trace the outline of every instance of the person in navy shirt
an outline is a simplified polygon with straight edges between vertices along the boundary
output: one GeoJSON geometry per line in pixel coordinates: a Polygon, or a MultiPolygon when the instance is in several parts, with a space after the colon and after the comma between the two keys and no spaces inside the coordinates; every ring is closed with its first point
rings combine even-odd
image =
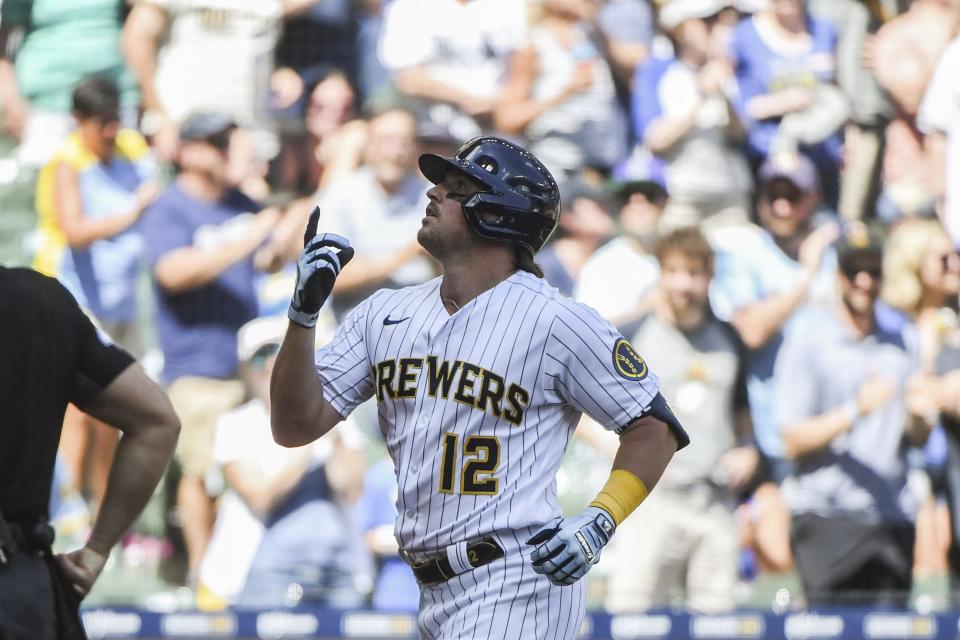
{"type": "Polygon", "coordinates": [[[236,126],[228,117],[213,113],[199,113],[187,119],[181,127],[176,179],[144,215],[141,224],[156,295],[156,328],[164,360],[162,378],[184,427],[176,456],[183,472],[177,495],[191,575],[195,574],[212,530],[214,506],[205,489],[204,478],[211,469],[214,428],[218,416],[242,402],[245,388],[237,378],[237,330],[257,315],[258,302],[254,282],[254,254],[273,250],[269,241],[280,217],[277,209],[263,208],[232,186],[228,169],[231,138],[236,126]]]}

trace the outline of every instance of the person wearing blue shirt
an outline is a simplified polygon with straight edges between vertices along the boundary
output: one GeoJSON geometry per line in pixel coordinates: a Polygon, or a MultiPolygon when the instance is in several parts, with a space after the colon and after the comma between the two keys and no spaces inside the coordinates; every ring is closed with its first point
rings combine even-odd
{"type": "Polygon", "coordinates": [[[836,291],[836,257],[831,245],[840,231],[833,220],[816,227],[815,212],[819,203],[816,171],[811,161],[803,155],[779,155],[769,159],[760,169],[757,209],[763,229],[752,244],[719,256],[718,274],[711,292],[711,301],[717,316],[732,323],[750,352],[747,386],[757,444],[771,465],[772,478],[779,483],[787,474],[782,438],[773,420],[773,369],[779,348],[787,335],[803,327],[809,318],[830,302],[836,291]]]}
{"type": "Polygon", "coordinates": [[[737,25],[731,43],[731,50],[739,92],[737,107],[747,127],[747,150],[758,164],[780,145],[797,145],[812,158],[818,170],[825,202],[835,207],[839,194],[840,130],[848,112],[848,106],[839,89],[832,87],[836,72],[834,54],[838,37],[831,23],[808,16],[803,0],[773,0],[768,10],[760,11],[737,25]]]}
{"type": "Polygon", "coordinates": [[[257,314],[257,298],[254,282],[254,254],[265,246],[278,221],[279,212],[271,208],[263,209],[231,185],[228,173],[230,140],[236,125],[227,117],[213,113],[199,113],[187,119],[181,127],[177,164],[180,170],[176,179],[144,215],[141,222],[147,257],[155,284],[157,333],[164,360],[162,378],[184,427],[176,456],[183,470],[177,497],[192,580],[212,530],[214,508],[204,486],[204,476],[211,470],[214,429],[218,416],[242,402],[245,388],[235,377],[237,366],[237,330],[257,314]]]}

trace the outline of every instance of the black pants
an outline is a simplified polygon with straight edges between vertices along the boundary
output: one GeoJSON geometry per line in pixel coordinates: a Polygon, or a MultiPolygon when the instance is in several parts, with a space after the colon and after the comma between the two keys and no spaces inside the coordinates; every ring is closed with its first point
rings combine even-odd
{"type": "Polygon", "coordinates": [[[809,514],[797,514],[791,520],[791,546],[809,605],[817,607],[830,606],[870,606],[885,605],[903,608],[907,603],[912,583],[912,565],[915,535],[912,523],[870,524],[844,518],[827,518],[809,514]]]}
{"type": "Polygon", "coordinates": [[[53,562],[35,553],[15,553],[10,555],[8,564],[0,566],[0,640],[86,640],[77,612],[80,598],[69,592],[69,586],[60,576],[53,562]]]}

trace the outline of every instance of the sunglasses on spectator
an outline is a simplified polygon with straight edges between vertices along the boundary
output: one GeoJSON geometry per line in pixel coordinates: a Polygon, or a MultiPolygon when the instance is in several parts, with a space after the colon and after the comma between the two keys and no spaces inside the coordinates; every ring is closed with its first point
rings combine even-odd
{"type": "Polygon", "coordinates": [[[944,270],[956,269],[960,269],[960,252],[948,252],[940,255],[940,259],[944,270]]]}
{"type": "Polygon", "coordinates": [[[868,274],[872,279],[877,280],[883,277],[882,265],[874,264],[841,264],[840,267],[841,272],[847,279],[851,281],[855,280],[858,274],[862,272],[868,274]]]}
{"type": "Polygon", "coordinates": [[[767,201],[772,203],[779,199],[785,199],[792,204],[796,204],[804,197],[804,192],[795,186],[784,184],[782,185],[776,185],[771,187],[767,187],[764,191],[764,196],[767,201]]]}

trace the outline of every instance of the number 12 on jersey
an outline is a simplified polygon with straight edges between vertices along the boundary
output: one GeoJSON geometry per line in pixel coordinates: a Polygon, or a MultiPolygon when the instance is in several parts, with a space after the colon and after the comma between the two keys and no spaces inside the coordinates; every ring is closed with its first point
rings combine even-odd
{"type": "MultiPolygon", "coordinates": [[[[499,480],[494,474],[500,465],[500,443],[496,436],[471,435],[464,439],[460,474],[459,494],[468,495],[496,495],[499,488],[499,480]]],[[[459,434],[449,432],[444,435],[441,454],[439,492],[449,494],[454,493],[456,481],[459,434]]]]}

